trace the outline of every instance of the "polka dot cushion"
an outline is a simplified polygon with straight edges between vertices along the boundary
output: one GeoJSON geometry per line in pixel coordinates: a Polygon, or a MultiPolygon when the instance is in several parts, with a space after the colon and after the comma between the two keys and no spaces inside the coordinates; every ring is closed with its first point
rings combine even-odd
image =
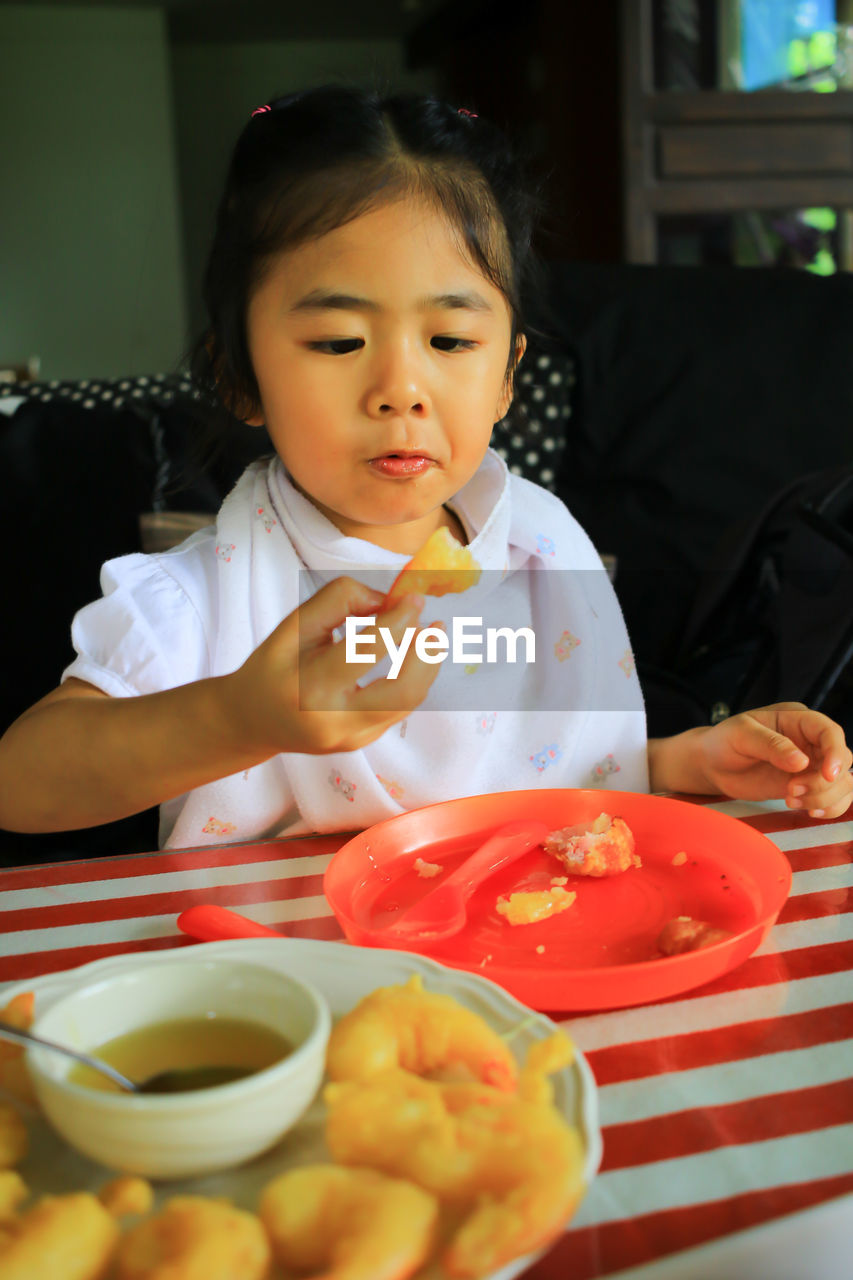
{"type": "MultiPolygon", "coordinates": [[[[495,425],[491,444],[507,463],[511,472],[525,477],[553,491],[556,487],[566,443],[566,435],[574,401],[575,371],[573,359],[563,351],[545,354],[528,353],[516,380],[516,401],[512,413],[495,425]]],[[[108,405],[118,409],[136,404],[152,403],[161,408],[193,396],[190,378],[178,375],[150,375],[115,380],[99,379],[0,384],[0,408],[4,398],[21,398],[43,402],[68,401],[85,408],[108,405]]]]}
{"type": "Polygon", "coordinates": [[[511,472],[525,477],[552,491],[556,489],[566,442],[569,420],[573,412],[576,380],[574,359],[562,351],[546,354],[529,353],[516,379],[516,412],[495,425],[492,437],[492,446],[506,461],[511,472]]]}
{"type": "Polygon", "coordinates": [[[44,402],[67,400],[88,409],[106,405],[118,408],[138,402],[151,402],[161,405],[173,403],[176,398],[193,394],[189,378],[172,375],[148,375],[114,380],[97,379],[0,384],[0,398],[23,398],[44,402]]]}

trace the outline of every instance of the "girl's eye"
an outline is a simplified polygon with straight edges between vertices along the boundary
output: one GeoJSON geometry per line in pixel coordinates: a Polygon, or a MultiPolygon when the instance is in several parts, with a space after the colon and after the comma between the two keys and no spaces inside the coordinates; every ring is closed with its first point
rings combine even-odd
{"type": "Polygon", "coordinates": [[[314,341],[308,343],[309,349],[333,355],[346,355],[364,346],[364,341],[359,338],[348,338],[314,341]]]}
{"type": "Polygon", "coordinates": [[[436,335],[431,340],[431,345],[435,348],[441,351],[452,352],[472,349],[477,345],[473,340],[443,335],[436,335]]]}

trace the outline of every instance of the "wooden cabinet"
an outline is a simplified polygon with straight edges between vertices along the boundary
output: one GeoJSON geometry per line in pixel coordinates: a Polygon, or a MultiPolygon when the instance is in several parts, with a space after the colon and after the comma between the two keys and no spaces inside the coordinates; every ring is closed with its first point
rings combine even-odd
{"type": "MultiPolygon", "coordinates": [[[[698,21],[697,88],[659,89],[655,82],[655,0],[449,0],[411,33],[407,43],[410,66],[434,68],[441,93],[465,106],[474,104],[520,139],[535,174],[542,180],[549,217],[541,248],[547,258],[650,263],[662,261],[660,228],[673,219],[699,224],[743,213],[753,219],[753,231],[760,236],[761,215],[820,206],[839,211],[853,209],[853,92],[719,91],[715,87],[718,0],[683,0],[698,21]]],[[[849,3],[853,25],[853,0],[835,0],[838,7],[849,3]]]]}
{"type": "Polygon", "coordinates": [[[780,90],[753,92],[702,90],[657,90],[654,71],[653,0],[621,0],[621,66],[625,256],[630,262],[657,262],[660,219],[670,216],[793,210],[819,205],[841,210],[853,207],[853,91],[841,89],[829,94],[780,90]]]}

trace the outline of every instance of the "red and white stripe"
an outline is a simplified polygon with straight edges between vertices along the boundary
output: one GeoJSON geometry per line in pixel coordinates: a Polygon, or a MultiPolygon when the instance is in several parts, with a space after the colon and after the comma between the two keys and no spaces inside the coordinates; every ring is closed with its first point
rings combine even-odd
{"type": "MultiPolygon", "coordinates": [[[[777,925],[758,952],[735,971],[689,994],[650,1006],[579,1017],[558,1014],[590,1061],[598,1083],[604,1142],[603,1167],[569,1231],[528,1274],[528,1280],[579,1280],[621,1272],[853,1191],[853,820],[820,823],[777,806],[724,802],[713,806],[763,831],[790,858],[794,885],[777,925]]],[[[295,936],[334,939],[342,937],[322,894],[322,875],[341,837],[310,837],[290,844],[231,846],[6,871],[0,901],[0,983],[16,981],[121,952],[166,948],[188,942],[175,928],[176,914],[197,902],[217,902],[295,936]]]]}
{"type": "Polygon", "coordinates": [[[206,848],[4,871],[0,899],[0,983],[54,972],[114,954],[137,950],[153,950],[191,944],[175,925],[177,915],[196,903],[214,902],[295,936],[334,940],[343,935],[330,911],[322,890],[323,872],[341,842],[341,837],[311,837],[281,845],[234,845],[219,849],[206,848]]]}
{"type": "MultiPolygon", "coordinates": [[[[566,1236],[528,1274],[528,1280],[580,1280],[624,1272],[853,1191],[853,820],[818,823],[782,809],[728,802],[713,806],[762,830],[789,857],[794,875],[791,894],[773,931],[758,952],[736,971],[687,995],[652,1006],[564,1020],[597,1076],[604,1142],[602,1169],[566,1236]]],[[[849,1257],[838,1257],[838,1276],[849,1266],[849,1257]]]]}

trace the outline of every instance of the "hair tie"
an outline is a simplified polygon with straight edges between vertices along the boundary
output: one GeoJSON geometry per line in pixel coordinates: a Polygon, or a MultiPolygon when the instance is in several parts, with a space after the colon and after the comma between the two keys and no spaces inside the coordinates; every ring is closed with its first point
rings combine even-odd
{"type": "Polygon", "coordinates": [[[467,109],[463,108],[458,108],[456,113],[472,119],[477,119],[478,117],[477,113],[475,113],[467,109]]]}
{"type": "Polygon", "coordinates": [[[256,108],[251,112],[251,117],[271,111],[271,106],[267,104],[268,105],[263,105],[256,108]]]}

